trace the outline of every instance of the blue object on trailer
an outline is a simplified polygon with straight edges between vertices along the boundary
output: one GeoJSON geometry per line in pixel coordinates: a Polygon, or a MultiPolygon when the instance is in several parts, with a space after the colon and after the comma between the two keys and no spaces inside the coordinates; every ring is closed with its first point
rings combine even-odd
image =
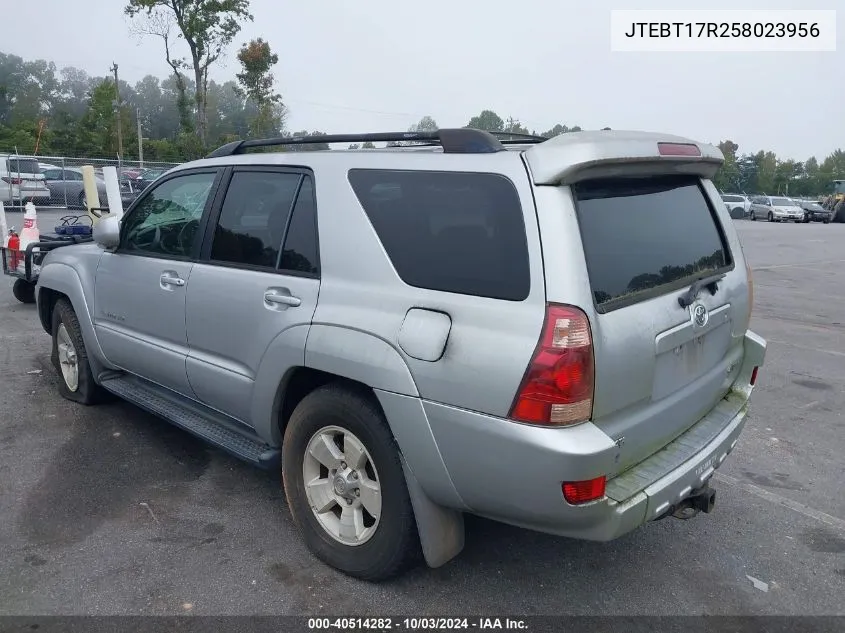
{"type": "Polygon", "coordinates": [[[88,236],[92,235],[93,227],[91,218],[87,215],[68,215],[59,219],[60,224],[55,227],[54,232],[58,235],[79,235],[88,236]],[[80,222],[83,217],[88,221],[88,223],[80,222]]]}

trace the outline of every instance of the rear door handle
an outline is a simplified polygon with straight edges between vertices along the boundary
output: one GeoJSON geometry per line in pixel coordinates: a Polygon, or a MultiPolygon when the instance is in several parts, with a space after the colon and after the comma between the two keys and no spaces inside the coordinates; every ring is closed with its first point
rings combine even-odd
{"type": "Polygon", "coordinates": [[[297,307],[301,305],[301,300],[297,297],[291,295],[289,290],[285,289],[268,289],[263,296],[266,303],[274,305],[281,305],[291,307],[297,307]]]}
{"type": "Polygon", "coordinates": [[[170,273],[163,273],[160,278],[160,283],[164,286],[174,286],[181,287],[185,286],[186,282],[181,278],[177,275],[170,273]]]}

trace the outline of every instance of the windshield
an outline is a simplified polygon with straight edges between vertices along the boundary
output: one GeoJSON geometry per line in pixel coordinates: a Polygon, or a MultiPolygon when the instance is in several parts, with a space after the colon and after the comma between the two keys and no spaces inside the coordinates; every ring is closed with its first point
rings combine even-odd
{"type": "Polygon", "coordinates": [[[743,202],[743,198],[739,196],[725,195],[722,196],[723,201],[728,202],[743,202]]]}
{"type": "Polygon", "coordinates": [[[772,206],[780,207],[789,206],[796,206],[794,201],[787,198],[772,198],[772,206]]]}

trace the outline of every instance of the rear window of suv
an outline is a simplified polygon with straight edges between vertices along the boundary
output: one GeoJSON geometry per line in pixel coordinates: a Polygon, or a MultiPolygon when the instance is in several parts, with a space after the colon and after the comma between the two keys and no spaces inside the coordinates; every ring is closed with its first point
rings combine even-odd
{"type": "Polygon", "coordinates": [[[15,157],[7,159],[7,168],[10,173],[41,174],[41,172],[38,161],[33,159],[13,158],[15,157]]]}
{"type": "Polygon", "coordinates": [[[500,175],[484,173],[355,169],[349,172],[349,181],[401,279],[408,285],[426,289],[521,302],[528,296],[530,287],[529,258],[522,210],[517,192],[511,181],[500,175]]]}
{"type": "Polygon", "coordinates": [[[697,177],[673,176],[642,179],[608,179],[588,181],[572,186],[587,265],[595,303],[599,312],[608,312],[688,285],[695,279],[730,268],[732,261],[721,227],[697,177]]]}

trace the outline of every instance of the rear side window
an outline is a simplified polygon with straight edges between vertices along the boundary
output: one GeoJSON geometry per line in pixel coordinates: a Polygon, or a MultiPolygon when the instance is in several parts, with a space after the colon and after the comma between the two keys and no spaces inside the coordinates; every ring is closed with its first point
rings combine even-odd
{"type": "Polygon", "coordinates": [[[522,208],[515,188],[508,178],[496,174],[421,171],[351,170],[348,175],[352,187],[377,233],[400,278],[409,285],[432,290],[516,301],[525,300],[530,290],[529,259],[522,208]]]}
{"type": "Polygon", "coordinates": [[[280,263],[280,267],[283,271],[305,273],[310,275],[319,274],[318,258],[317,220],[313,184],[310,177],[305,176],[295,205],[286,236],[280,263]]]}
{"type": "Polygon", "coordinates": [[[588,271],[596,305],[599,312],[606,312],[662,294],[691,283],[694,279],[721,271],[731,266],[730,254],[719,224],[696,177],[673,177],[645,179],[613,179],[589,181],[575,185],[573,189],[588,271]]]}
{"type": "Polygon", "coordinates": [[[213,239],[211,257],[215,261],[274,269],[278,262],[286,226],[301,180],[301,175],[296,173],[249,171],[234,173],[227,191],[213,239]]]}

